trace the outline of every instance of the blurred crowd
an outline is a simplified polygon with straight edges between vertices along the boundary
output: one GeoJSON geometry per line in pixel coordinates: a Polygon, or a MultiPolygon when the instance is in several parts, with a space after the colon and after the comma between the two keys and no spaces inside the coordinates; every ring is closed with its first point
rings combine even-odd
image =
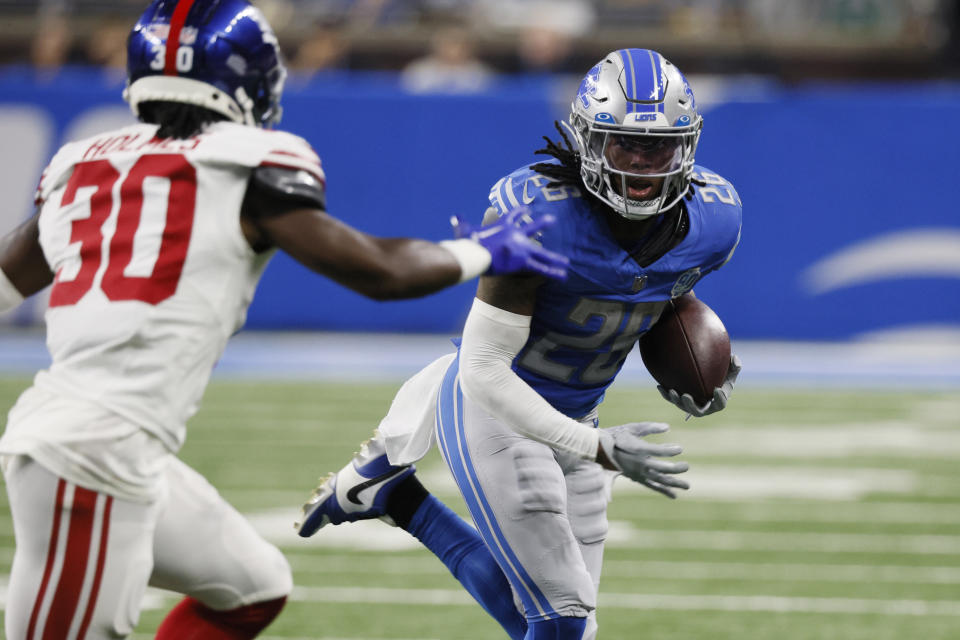
{"type": "MultiPolygon", "coordinates": [[[[842,75],[903,77],[920,72],[926,76],[956,76],[960,10],[952,0],[254,0],[278,31],[291,68],[308,73],[339,69],[401,71],[404,84],[412,91],[470,92],[481,89],[500,73],[580,73],[606,51],[625,46],[655,47],[692,72],[731,73],[768,73],[799,77],[842,75]]],[[[130,25],[146,4],[145,0],[0,0],[0,51],[0,63],[28,63],[42,69],[67,64],[90,64],[121,69],[124,63],[124,44],[130,25]]]]}

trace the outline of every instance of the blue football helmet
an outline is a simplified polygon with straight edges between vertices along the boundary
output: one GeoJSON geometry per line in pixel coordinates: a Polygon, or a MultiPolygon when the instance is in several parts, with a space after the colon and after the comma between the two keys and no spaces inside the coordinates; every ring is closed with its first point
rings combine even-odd
{"type": "Polygon", "coordinates": [[[260,11],[245,0],[153,0],[134,27],[128,39],[127,84],[124,95],[135,115],[139,116],[139,104],[149,101],[169,101],[198,105],[223,115],[233,122],[268,127],[279,121],[281,114],[280,100],[286,75],[277,38],[260,11]],[[175,39],[176,46],[167,46],[175,39]]]}
{"type": "Polygon", "coordinates": [[[689,190],[702,122],[690,85],[680,71],[659,53],[644,49],[622,49],[609,54],[589,71],[582,81],[571,107],[570,123],[581,155],[581,173],[586,189],[624,217],[630,219],[644,219],[672,208],[689,190]]]}

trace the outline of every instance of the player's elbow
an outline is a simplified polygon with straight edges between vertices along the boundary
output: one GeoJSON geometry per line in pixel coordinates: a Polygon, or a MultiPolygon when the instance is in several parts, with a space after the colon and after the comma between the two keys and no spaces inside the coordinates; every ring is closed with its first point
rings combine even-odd
{"type": "Polygon", "coordinates": [[[509,365],[497,359],[486,357],[478,357],[470,352],[461,350],[460,381],[461,387],[465,395],[478,405],[488,410],[503,402],[503,398],[499,395],[502,388],[504,377],[510,373],[509,365]]]}

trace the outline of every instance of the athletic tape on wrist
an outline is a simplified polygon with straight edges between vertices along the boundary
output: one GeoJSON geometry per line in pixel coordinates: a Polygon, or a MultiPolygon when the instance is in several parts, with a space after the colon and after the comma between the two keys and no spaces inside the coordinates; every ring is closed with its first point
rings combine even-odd
{"type": "Polygon", "coordinates": [[[0,268],[0,313],[8,311],[18,306],[24,299],[23,295],[17,290],[8,278],[4,271],[0,268]]]}
{"type": "Polygon", "coordinates": [[[481,275],[486,272],[490,265],[492,257],[489,251],[478,243],[472,240],[464,238],[453,240],[445,240],[437,243],[451,253],[460,265],[461,271],[459,282],[465,282],[481,275]]]}

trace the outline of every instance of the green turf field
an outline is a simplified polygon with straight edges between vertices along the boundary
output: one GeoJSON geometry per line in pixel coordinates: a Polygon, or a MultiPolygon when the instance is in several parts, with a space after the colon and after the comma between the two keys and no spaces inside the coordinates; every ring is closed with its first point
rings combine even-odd
{"type": "MultiPolygon", "coordinates": [[[[601,639],[712,640],[956,640],[960,632],[960,393],[803,392],[739,389],[723,414],[687,422],[651,389],[614,388],[601,414],[605,426],[642,418],[673,423],[669,439],[685,445],[693,490],[674,502],[619,479],[610,510],[611,527],[600,597],[601,639]]],[[[342,466],[390,404],[394,385],[213,382],[199,414],[191,422],[182,458],[204,474],[287,553],[298,584],[288,608],[268,631],[267,638],[465,640],[503,637],[498,628],[464,593],[438,562],[402,532],[375,521],[327,528],[306,542],[293,535],[292,520],[319,475],[342,466]]],[[[460,511],[459,498],[437,455],[420,465],[424,483],[460,511]]],[[[151,591],[136,637],[148,638],[175,598],[151,591]]],[[[7,574],[14,544],[5,493],[0,518],[0,573],[7,574]]],[[[9,408],[26,379],[0,379],[0,408],[9,408]]]]}

